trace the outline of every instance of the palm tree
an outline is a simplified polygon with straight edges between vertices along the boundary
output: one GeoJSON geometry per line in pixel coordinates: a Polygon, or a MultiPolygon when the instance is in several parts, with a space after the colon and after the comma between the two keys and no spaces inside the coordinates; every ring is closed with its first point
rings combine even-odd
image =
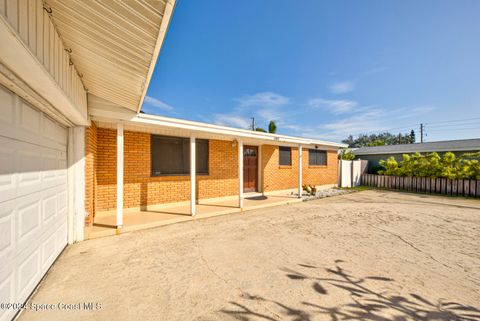
{"type": "Polygon", "coordinates": [[[275,122],[276,121],[271,120],[268,127],[268,132],[271,133],[275,134],[277,130],[277,126],[275,122]]]}

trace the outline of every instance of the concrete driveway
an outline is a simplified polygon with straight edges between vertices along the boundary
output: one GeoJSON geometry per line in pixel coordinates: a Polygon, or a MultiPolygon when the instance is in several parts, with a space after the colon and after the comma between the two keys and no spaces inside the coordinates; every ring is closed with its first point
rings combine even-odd
{"type": "Polygon", "coordinates": [[[24,310],[19,320],[345,320],[480,320],[480,201],[380,191],[365,191],[326,199],[177,224],[160,228],[83,242],[67,248],[50,271],[31,301],[32,306],[47,311],[24,310]]]}

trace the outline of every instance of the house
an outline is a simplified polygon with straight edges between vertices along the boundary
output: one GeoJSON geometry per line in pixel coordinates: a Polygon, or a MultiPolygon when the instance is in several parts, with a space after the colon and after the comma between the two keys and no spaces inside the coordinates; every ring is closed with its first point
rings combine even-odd
{"type": "Polygon", "coordinates": [[[447,152],[452,152],[457,156],[467,153],[480,152],[480,139],[466,139],[464,140],[454,140],[407,144],[403,144],[383,146],[379,146],[363,147],[355,149],[351,149],[357,159],[368,160],[370,169],[379,165],[379,161],[388,159],[390,157],[394,157],[398,162],[402,160],[403,154],[413,154],[417,152],[422,153],[429,153],[436,152],[440,154],[443,154],[447,152]]]}
{"type": "MultiPolygon", "coordinates": [[[[43,276],[67,244],[83,240],[87,229],[104,212],[113,212],[115,216],[114,227],[121,231],[124,224],[124,211],[157,205],[187,202],[189,215],[196,215],[201,200],[234,197],[236,209],[243,209],[247,193],[257,191],[265,193],[281,190],[301,191],[302,184],[333,185],[337,179],[337,149],[343,145],[324,141],[263,133],[139,113],[175,6],[175,0],[153,1],[115,1],[110,2],[51,0],[0,1],[0,189],[0,302],[25,302],[43,276]]],[[[0,320],[10,320],[16,313],[15,309],[1,309],[0,320]]]]}

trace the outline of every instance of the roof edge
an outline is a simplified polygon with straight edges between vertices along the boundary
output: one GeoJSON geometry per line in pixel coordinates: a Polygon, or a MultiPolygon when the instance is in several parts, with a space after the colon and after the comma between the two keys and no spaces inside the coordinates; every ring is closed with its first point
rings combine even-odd
{"type": "Polygon", "coordinates": [[[176,4],[176,0],[169,0],[164,4],[166,5],[162,20],[160,26],[156,44],[153,53],[151,62],[149,67],[140,99],[136,112],[139,113],[143,104],[144,99],[148,90],[149,84],[153,74],[163,43],[171,21],[176,4]]]}

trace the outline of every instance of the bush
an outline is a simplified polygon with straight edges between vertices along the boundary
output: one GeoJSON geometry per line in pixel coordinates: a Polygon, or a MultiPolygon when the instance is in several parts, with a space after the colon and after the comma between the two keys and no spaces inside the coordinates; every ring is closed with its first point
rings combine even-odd
{"type": "Polygon", "coordinates": [[[381,175],[403,176],[428,177],[438,177],[452,179],[473,179],[480,180],[480,153],[474,153],[464,154],[457,158],[454,153],[448,152],[441,157],[436,153],[423,154],[417,153],[410,155],[404,154],[400,163],[399,163],[392,157],[379,162],[384,169],[377,172],[381,175]]]}
{"type": "Polygon", "coordinates": [[[385,167],[384,167],[380,165],[376,165],[378,166],[373,166],[369,168],[369,174],[378,174],[383,173],[384,170],[385,172],[385,167]]]}
{"type": "Polygon", "coordinates": [[[355,160],[356,157],[352,151],[348,151],[348,152],[344,149],[342,150],[341,150],[338,156],[338,159],[347,160],[355,160]]]}

